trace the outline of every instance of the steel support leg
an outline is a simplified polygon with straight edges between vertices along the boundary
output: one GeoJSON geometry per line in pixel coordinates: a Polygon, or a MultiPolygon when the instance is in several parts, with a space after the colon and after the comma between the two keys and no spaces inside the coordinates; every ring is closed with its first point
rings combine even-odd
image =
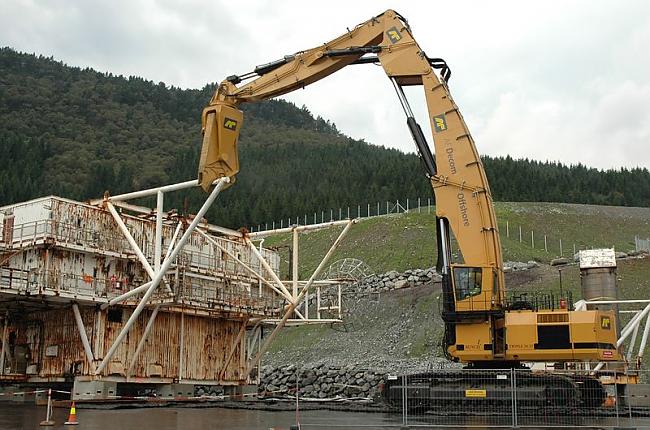
{"type": "Polygon", "coordinates": [[[90,345],[85,328],[77,303],[73,303],[72,308],[77,326],[81,339],[85,352],[91,371],[94,366],[94,358],[91,346],[90,345]]]}

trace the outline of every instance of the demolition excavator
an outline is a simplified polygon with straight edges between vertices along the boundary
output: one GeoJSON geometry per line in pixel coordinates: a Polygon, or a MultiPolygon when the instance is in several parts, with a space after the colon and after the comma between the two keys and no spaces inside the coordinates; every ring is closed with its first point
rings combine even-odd
{"type": "MultiPolygon", "coordinates": [[[[258,66],[250,73],[230,76],[220,83],[202,116],[203,141],[198,172],[199,183],[207,192],[217,178],[226,176],[232,178],[239,172],[237,144],[244,117],[239,105],[269,99],[307,86],[349,65],[380,64],[393,86],[435,197],[438,257],[437,267],[442,276],[442,318],[444,322],[443,353],[451,360],[460,362],[473,369],[519,368],[523,363],[536,362],[571,363],[583,361],[620,361],[622,356],[616,347],[617,336],[616,319],[613,311],[601,310],[573,311],[559,308],[542,310],[524,304],[510,305],[506,297],[501,246],[493,202],[485,171],[469,130],[449,91],[448,84],[451,72],[444,59],[429,57],[415,41],[407,20],[392,9],[362,23],[338,37],[317,47],[285,56],[279,60],[258,66]],[[421,86],[424,91],[432,135],[433,153],[402,89],[407,86],[421,86]],[[457,243],[460,256],[453,261],[450,246],[452,234],[457,243]]],[[[520,399],[545,404],[562,398],[588,405],[599,405],[605,396],[597,379],[562,376],[540,379],[531,372],[529,380],[519,381],[520,399]]],[[[409,377],[409,397],[425,404],[437,398],[451,398],[469,387],[478,388],[485,398],[490,389],[498,390],[503,381],[486,382],[479,370],[476,377],[429,372],[409,377]]],[[[401,401],[402,378],[386,384],[385,391],[387,401],[397,407],[401,401]]]]}

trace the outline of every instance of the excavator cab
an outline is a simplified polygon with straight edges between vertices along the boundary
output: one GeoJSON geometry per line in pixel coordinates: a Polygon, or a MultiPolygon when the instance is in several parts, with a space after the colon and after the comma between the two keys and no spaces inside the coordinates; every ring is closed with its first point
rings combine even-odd
{"type": "Polygon", "coordinates": [[[236,108],[224,103],[217,102],[205,108],[202,115],[202,122],[203,140],[198,171],[198,177],[199,185],[207,192],[214,181],[221,177],[229,177],[233,179],[230,184],[234,183],[234,177],[239,171],[238,151],[237,147],[238,139],[243,120],[243,112],[236,108]]]}
{"type": "Polygon", "coordinates": [[[453,292],[456,312],[481,311],[488,311],[494,308],[495,301],[495,294],[497,278],[495,269],[491,267],[476,267],[465,265],[455,264],[451,266],[453,292]]]}

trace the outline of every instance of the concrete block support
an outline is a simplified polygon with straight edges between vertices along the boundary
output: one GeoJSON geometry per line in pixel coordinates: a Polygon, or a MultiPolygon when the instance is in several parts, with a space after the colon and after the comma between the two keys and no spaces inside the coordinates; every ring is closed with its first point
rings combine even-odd
{"type": "Polygon", "coordinates": [[[75,380],[72,392],[72,400],[86,400],[109,399],[117,397],[117,382],[105,381],[83,381],[75,380]]]}
{"type": "Polygon", "coordinates": [[[161,385],[157,388],[157,392],[160,398],[165,399],[171,399],[177,397],[194,397],[194,384],[165,384],[161,385]]]}

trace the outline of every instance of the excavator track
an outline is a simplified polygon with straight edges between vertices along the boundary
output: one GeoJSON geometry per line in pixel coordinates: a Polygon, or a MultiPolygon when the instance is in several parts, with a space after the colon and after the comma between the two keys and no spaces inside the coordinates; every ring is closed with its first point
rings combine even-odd
{"type": "Polygon", "coordinates": [[[493,412],[512,409],[514,398],[518,407],[533,410],[558,409],[569,410],[599,407],[605,399],[605,391],[598,380],[587,376],[546,373],[540,374],[527,371],[475,371],[460,370],[452,371],[429,372],[389,378],[384,385],[383,399],[391,409],[403,410],[405,401],[407,409],[428,412],[447,414],[461,408],[466,413],[473,411],[478,414],[490,407],[493,412]]]}

